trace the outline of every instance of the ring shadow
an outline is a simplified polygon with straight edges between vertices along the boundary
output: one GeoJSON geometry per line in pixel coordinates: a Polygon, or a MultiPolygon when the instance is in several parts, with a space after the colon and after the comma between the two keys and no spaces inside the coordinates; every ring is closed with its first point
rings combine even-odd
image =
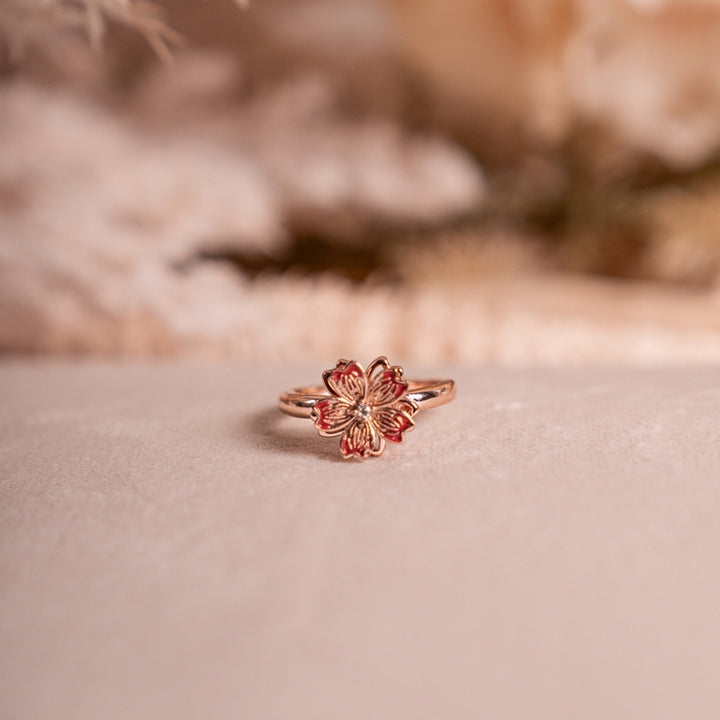
{"type": "Polygon", "coordinates": [[[243,423],[243,431],[253,437],[260,447],[267,449],[295,455],[307,455],[339,463],[346,462],[338,453],[338,449],[331,443],[327,442],[328,438],[324,438],[316,434],[309,434],[306,422],[302,425],[298,423],[297,429],[285,428],[285,422],[293,419],[282,414],[275,406],[265,408],[250,415],[248,419],[243,423]]]}

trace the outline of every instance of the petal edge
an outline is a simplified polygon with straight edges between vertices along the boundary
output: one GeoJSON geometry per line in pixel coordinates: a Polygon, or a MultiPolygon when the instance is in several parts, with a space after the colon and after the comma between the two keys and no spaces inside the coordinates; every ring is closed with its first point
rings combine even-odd
{"type": "Polygon", "coordinates": [[[358,402],[364,399],[367,392],[367,378],[365,372],[360,364],[354,361],[347,362],[340,360],[334,369],[323,372],[323,380],[329,392],[337,397],[343,398],[351,402],[358,402]]]}
{"type": "Polygon", "coordinates": [[[378,365],[369,378],[368,387],[368,399],[371,405],[381,406],[390,404],[399,400],[406,394],[408,387],[408,383],[402,379],[402,368],[398,366],[388,366],[378,365]]]}
{"type": "Polygon", "coordinates": [[[376,430],[372,422],[358,421],[350,425],[344,433],[341,442],[341,451],[344,457],[348,458],[352,457],[365,458],[375,455],[380,455],[384,448],[384,439],[376,430]]]}
{"type": "Polygon", "coordinates": [[[404,439],[404,433],[414,429],[414,422],[411,416],[406,412],[396,407],[391,407],[385,406],[377,409],[374,414],[373,419],[379,431],[387,441],[395,443],[401,443],[404,439]]]}
{"type": "Polygon", "coordinates": [[[316,428],[320,434],[329,437],[338,435],[345,430],[354,418],[349,403],[340,398],[330,397],[316,403],[312,410],[311,415],[316,428]]]}

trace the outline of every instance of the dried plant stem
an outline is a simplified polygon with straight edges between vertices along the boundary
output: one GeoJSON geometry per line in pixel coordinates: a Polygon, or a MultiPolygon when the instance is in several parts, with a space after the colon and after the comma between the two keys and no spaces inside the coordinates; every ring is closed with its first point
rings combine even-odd
{"type": "MultiPolygon", "coordinates": [[[[141,35],[163,61],[171,61],[171,47],[182,44],[183,37],[168,26],[163,20],[161,8],[151,0],[0,0],[0,35],[7,43],[12,57],[18,58],[29,41],[52,32],[67,30],[82,30],[86,32],[92,46],[97,49],[101,46],[109,23],[117,23],[129,27],[141,35]]],[[[248,4],[247,0],[233,0],[238,5],[245,8],[248,4]]]]}

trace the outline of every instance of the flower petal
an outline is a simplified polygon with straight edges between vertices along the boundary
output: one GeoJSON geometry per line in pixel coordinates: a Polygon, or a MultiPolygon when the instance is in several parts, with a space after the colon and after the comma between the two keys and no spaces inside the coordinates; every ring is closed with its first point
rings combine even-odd
{"type": "Polygon", "coordinates": [[[381,357],[372,362],[368,369],[368,403],[374,406],[391,404],[401,398],[407,391],[408,383],[402,379],[402,368],[398,366],[390,366],[388,361],[385,357],[381,357]]]}
{"type": "Polygon", "coordinates": [[[311,415],[317,429],[322,435],[330,437],[341,434],[353,420],[355,416],[351,409],[351,405],[343,399],[333,397],[321,400],[314,405],[311,415]]]}
{"type": "Polygon", "coordinates": [[[367,379],[364,370],[357,362],[353,361],[348,362],[341,359],[333,370],[326,370],[323,374],[323,379],[328,390],[335,396],[354,402],[358,402],[364,399],[367,391],[367,379]]]}
{"type": "Polygon", "coordinates": [[[395,443],[399,443],[403,441],[403,432],[411,430],[414,426],[414,422],[409,413],[397,407],[384,406],[377,409],[373,415],[373,420],[379,431],[386,440],[395,443]]]}
{"type": "Polygon", "coordinates": [[[373,455],[378,455],[382,453],[384,446],[384,441],[382,437],[376,430],[372,422],[359,420],[349,426],[343,435],[341,443],[341,450],[343,455],[347,458],[354,456],[361,458],[365,458],[373,455]]]}

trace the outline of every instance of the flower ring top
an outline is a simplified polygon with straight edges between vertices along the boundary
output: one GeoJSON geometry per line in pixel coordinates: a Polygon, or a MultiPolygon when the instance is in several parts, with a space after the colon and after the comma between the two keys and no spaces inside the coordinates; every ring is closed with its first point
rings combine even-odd
{"type": "Polygon", "coordinates": [[[357,361],[338,360],[335,368],[323,372],[324,387],[317,386],[300,388],[282,394],[279,399],[279,408],[288,415],[312,419],[320,435],[326,437],[342,436],[340,448],[344,458],[363,458],[382,455],[386,442],[399,443],[404,442],[404,434],[414,428],[414,415],[420,410],[444,404],[455,398],[455,383],[451,380],[404,380],[402,367],[391,365],[385,356],[374,360],[365,371],[357,361]]]}

